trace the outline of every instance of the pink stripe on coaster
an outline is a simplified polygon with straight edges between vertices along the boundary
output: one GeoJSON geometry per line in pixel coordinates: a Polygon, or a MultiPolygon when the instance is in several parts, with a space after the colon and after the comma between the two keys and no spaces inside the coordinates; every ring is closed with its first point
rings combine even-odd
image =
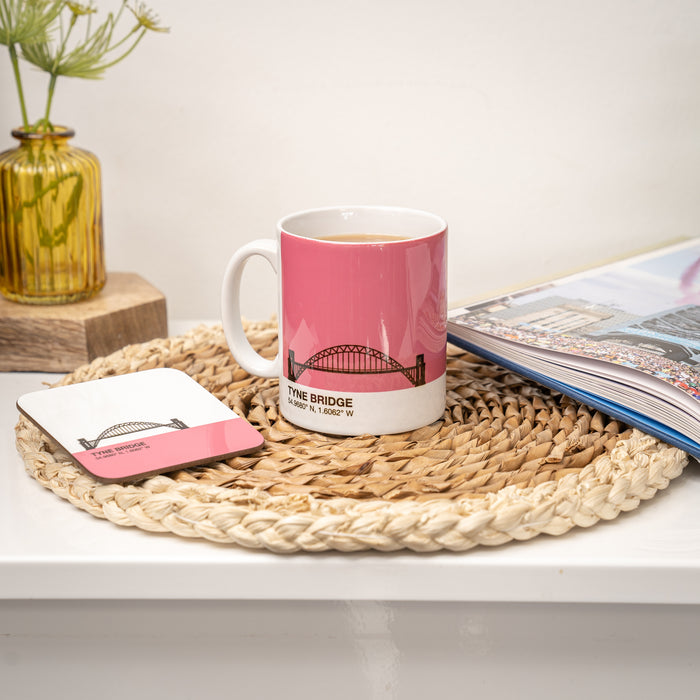
{"type": "Polygon", "coordinates": [[[256,449],[261,446],[264,440],[261,434],[245,420],[237,418],[150,436],[144,436],[125,442],[97,447],[93,449],[74,453],[73,457],[80,465],[97,478],[104,481],[117,481],[158,473],[226,458],[256,449]]]}

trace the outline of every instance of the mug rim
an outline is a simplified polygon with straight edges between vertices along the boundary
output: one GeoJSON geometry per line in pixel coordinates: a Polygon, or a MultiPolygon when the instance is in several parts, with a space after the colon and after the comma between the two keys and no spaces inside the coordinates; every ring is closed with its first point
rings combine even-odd
{"type": "MultiPolygon", "coordinates": [[[[400,214],[431,219],[436,223],[434,229],[426,233],[394,241],[382,241],[383,244],[398,244],[413,240],[418,240],[445,233],[448,227],[446,220],[442,217],[426,210],[408,207],[385,205],[335,205],[301,210],[287,215],[279,219],[277,223],[277,229],[278,235],[283,232],[288,235],[309,240],[317,240],[321,243],[338,244],[338,241],[322,240],[310,235],[306,235],[289,230],[288,221],[299,218],[336,212],[348,211],[390,213],[400,214]]],[[[349,243],[356,245],[372,245],[370,241],[358,241],[349,243]]],[[[344,244],[349,244],[345,240],[344,244]]]]}

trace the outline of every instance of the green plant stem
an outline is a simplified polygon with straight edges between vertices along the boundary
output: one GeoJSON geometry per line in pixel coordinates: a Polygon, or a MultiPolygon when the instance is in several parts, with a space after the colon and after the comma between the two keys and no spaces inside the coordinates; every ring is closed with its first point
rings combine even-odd
{"type": "MultiPolygon", "coordinates": [[[[122,55],[108,63],[102,65],[103,70],[113,66],[121,61],[134,51],[136,47],[145,35],[147,30],[143,28],[136,38],[132,46],[129,47],[122,55]]],[[[115,49],[129,37],[127,36],[110,49],[110,51],[115,49]]],[[[135,29],[128,35],[130,36],[137,30],[135,29]]]]}
{"type": "Polygon", "coordinates": [[[15,81],[18,93],[22,117],[23,123],[23,127],[27,132],[29,129],[29,125],[23,89],[19,67],[19,62],[16,50],[14,44],[8,44],[9,51],[14,73],[15,81]]]}
{"type": "Polygon", "coordinates": [[[43,122],[46,129],[51,129],[49,119],[50,111],[54,95],[56,82],[58,75],[57,71],[59,68],[60,62],[65,52],[68,40],[76,23],[77,15],[72,15],[70,24],[62,42],[51,69],[46,108],[43,122]]]}
{"type": "Polygon", "coordinates": [[[45,128],[49,129],[50,127],[49,116],[54,94],[57,77],[56,73],[51,75],[49,83],[47,101],[45,113],[43,121],[45,128]]]}

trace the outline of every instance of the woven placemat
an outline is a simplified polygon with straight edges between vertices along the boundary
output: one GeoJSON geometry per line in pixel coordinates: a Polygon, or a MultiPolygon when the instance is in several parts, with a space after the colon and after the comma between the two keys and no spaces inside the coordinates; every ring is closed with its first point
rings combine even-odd
{"type": "MultiPolygon", "coordinates": [[[[200,326],[184,335],[131,346],[76,370],[58,383],[67,384],[165,366],[183,370],[259,429],[265,438],[264,447],[255,454],[157,476],[132,485],[100,484],[80,469],[23,416],[16,427],[18,449],[31,476],[63,498],[94,515],[121,525],[279,552],[376,549],[386,551],[408,548],[415,551],[458,550],[531,538],[541,533],[561,535],[575,526],[586,527],[637,507],[680,474],[688,459],[686,454],[566,397],[452,346],[448,351],[447,404],[443,419],[422,429],[398,435],[340,438],[317,434],[290,425],[277,413],[278,381],[249,376],[233,361],[220,326],[200,326]]],[[[247,333],[255,350],[270,358],[277,352],[277,332],[273,322],[247,324],[247,333]]]]}

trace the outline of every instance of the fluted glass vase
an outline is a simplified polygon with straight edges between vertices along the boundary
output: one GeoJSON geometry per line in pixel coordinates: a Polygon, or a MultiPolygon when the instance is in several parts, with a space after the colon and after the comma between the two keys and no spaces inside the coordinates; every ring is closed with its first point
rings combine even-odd
{"type": "Polygon", "coordinates": [[[0,293],[12,301],[39,304],[67,303],[89,298],[105,285],[105,272],[102,224],[101,171],[96,156],[69,143],[75,132],[62,126],[53,131],[42,133],[30,133],[19,129],[11,132],[19,142],[19,147],[0,153],[0,293]]]}

